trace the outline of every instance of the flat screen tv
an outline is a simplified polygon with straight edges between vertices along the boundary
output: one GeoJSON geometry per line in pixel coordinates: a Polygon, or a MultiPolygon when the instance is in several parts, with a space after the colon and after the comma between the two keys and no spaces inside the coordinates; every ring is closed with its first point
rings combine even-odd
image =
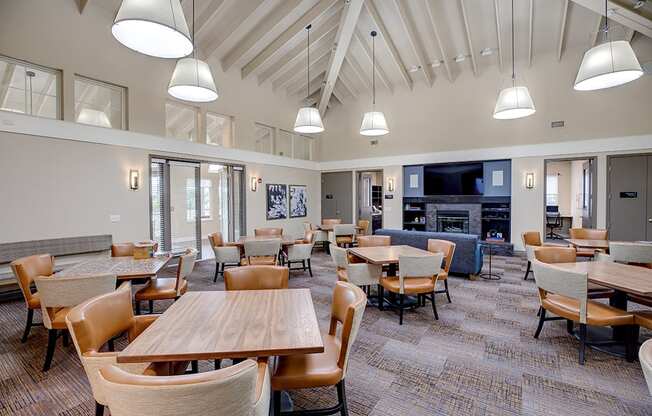
{"type": "Polygon", "coordinates": [[[483,163],[456,163],[450,164],[428,165],[424,166],[424,195],[483,195],[484,191],[483,172],[483,163]]]}

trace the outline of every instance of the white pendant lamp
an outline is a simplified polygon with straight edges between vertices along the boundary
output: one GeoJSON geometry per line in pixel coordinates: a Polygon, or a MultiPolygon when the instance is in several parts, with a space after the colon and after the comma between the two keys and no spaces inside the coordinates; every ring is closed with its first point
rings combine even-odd
{"type": "MultiPolygon", "coordinates": [[[[318,108],[307,106],[299,109],[295,122],[294,131],[298,133],[307,133],[307,134],[324,132],[324,128],[318,108]]],[[[307,92],[306,101],[310,94],[310,33],[311,25],[306,26],[307,34],[307,41],[308,45],[307,50],[307,92]]]]}
{"type": "Polygon", "coordinates": [[[640,78],[644,73],[629,42],[624,40],[616,41],[610,41],[608,30],[607,1],[605,1],[605,16],[604,37],[605,42],[592,48],[585,52],[575,81],[574,89],[580,91],[598,90],[622,85],[640,78]]]}
{"type": "Polygon", "coordinates": [[[375,111],[375,38],[377,34],[376,30],[371,32],[372,42],[372,111],[364,113],[362,123],[360,129],[360,134],[364,136],[379,136],[388,134],[389,132],[388,126],[383,112],[375,111]]]}
{"type": "Polygon", "coordinates": [[[193,45],[183,11],[179,0],[123,0],[112,26],[112,34],[119,42],[131,49],[146,55],[163,58],[179,58],[189,55],[193,50],[193,45]]]}
{"type": "Polygon", "coordinates": [[[536,111],[533,101],[526,86],[520,86],[516,85],[515,63],[514,34],[514,5],[512,0],[511,7],[511,31],[512,53],[512,67],[511,86],[501,90],[496,103],[493,115],[493,119],[514,119],[526,117],[535,113],[536,111]]]}
{"type": "MultiPolygon", "coordinates": [[[[193,57],[183,58],[178,60],[168,87],[168,93],[177,99],[194,102],[210,102],[218,99],[218,94],[209,65],[205,62],[196,58],[196,49],[194,49],[193,57]]],[[[194,30],[195,25],[194,18],[194,0],[193,1],[192,7],[193,33],[193,45],[195,37],[194,30]]]]}

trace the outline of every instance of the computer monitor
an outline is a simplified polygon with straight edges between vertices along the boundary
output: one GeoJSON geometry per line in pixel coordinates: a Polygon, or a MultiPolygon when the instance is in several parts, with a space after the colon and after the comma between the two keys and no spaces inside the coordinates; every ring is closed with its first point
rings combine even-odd
{"type": "Polygon", "coordinates": [[[559,211],[559,207],[554,205],[550,205],[546,206],[546,212],[549,213],[558,213],[559,211]]]}

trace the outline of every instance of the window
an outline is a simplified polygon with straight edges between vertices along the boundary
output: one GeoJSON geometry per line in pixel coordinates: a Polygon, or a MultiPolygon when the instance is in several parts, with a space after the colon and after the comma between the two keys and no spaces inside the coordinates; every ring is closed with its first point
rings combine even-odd
{"type": "Polygon", "coordinates": [[[548,175],[546,177],[546,206],[558,206],[558,174],[548,175]]]}
{"type": "Polygon", "coordinates": [[[127,94],[126,88],[76,75],[75,76],[74,82],[75,104],[75,120],[79,123],[111,128],[126,130],[127,126],[126,98],[127,94]]]}
{"type": "MultiPolygon", "coordinates": [[[[202,179],[200,182],[200,187],[201,197],[200,201],[201,207],[201,220],[212,220],[211,199],[212,180],[208,179],[202,179]]],[[[192,178],[186,178],[186,222],[195,222],[195,180],[192,178]]]]}
{"type": "Polygon", "coordinates": [[[311,151],[313,139],[302,135],[294,135],[294,148],[293,157],[297,159],[311,160],[311,151]]]}
{"type": "Polygon", "coordinates": [[[0,55],[0,110],[8,111],[41,117],[55,119],[61,119],[61,72],[56,70],[13,59],[0,55]]]}
{"type": "Polygon", "coordinates": [[[206,115],[206,142],[209,144],[228,147],[232,147],[232,139],[233,121],[232,117],[208,112],[206,115]]]}
{"type": "Polygon", "coordinates": [[[165,106],[166,114],[166,137],[189,141],[196,141],[197,137],[198,123],[198,108],[174,102],[168,101],[165,106]]]}
{"type": "Polygon", "coordinates": [[[281,156],[292,157],[292,142],[294,134],[290,132],[283,130],[279,130],[276,140],[275,147],[275,154],[281,156]]]}
{"type": "Polygon", "coordinates": [[[272,143],[274,135],[274,128],[264,125],[256,123],[255,126],[255,151],[263,153],[272,153],[272,143]]]}

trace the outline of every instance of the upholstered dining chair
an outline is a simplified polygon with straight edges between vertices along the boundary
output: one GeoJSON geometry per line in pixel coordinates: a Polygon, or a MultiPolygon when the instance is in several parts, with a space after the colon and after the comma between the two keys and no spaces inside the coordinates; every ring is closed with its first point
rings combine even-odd
{"type": "Polygon", "coordinates": [[[358,243],[358,247],[368,247],[391,246],[391,236],[377,235],[360,235],[355,238],[358,243]]]}
{"type": "MultiPolygon", "coordinates": [[[[533,249],[534,258],[537,260],[547,264],[564,263],[572,263],[576,262],[576,251],[573,247],[549,246],[544,246],[533,249]]],[[[588,296],[590,299],[603,298],[608,298],[614,295],[614,291],[605,287],[589,282],[588,285],[588,296]]]]}
{"type": "MultiPolygon", "coordinates": [[[[632,313],[625,311],[588,299],[588,275],[584,273],[578,273],[536,260],[534,260],[533,265],[535,281],[538,291],[540,304],[539,323],[533,338],[538,338],[546,321],[565,319],[567,323],[567,331],[572,335],[574,322],[579,323],[579,362],[582,366],[585,361],[585,348],[587,340],[587,326],[622,326],[626,327],[627,338],[626,345],[628,361],[633,360],[632,340],[634,332],[634,317],[632,313]],[[553,313],[555,317],[545,317],[548,312],[553,313]]],[[[541,248],[534,252],[538,253],[541,248]]]]}
{"type": "Polygon", "coordinates": [[[226,291],[235,290],[255,290],[278,289],[288,289],[289,272],[288,267],[263,265],[255,265],[251,266],[244,266],[227,270],[224,276],[226,291]]]}
{"type": "MultiPolygon", "coordinates": [[[[609,254],[603,253],[596,253],[596,261],[611,261],[636,266],[648,268],[652,268],[652,244],[648,243],[622,242],[609,242],[609,254]]],[[[652,297],[632,294],[628,294],[628,301],[647,306],[652,308],[652,297]]]]}
{"type": "Polygon", "coordinates": [[[329,226],[333,226],[337,224],[341,224],[342,223],[342,219],[322,219],[322,225],[329,226]]]}
{"type": "Polygon", "coordinates": [[[294,245],[289,245],[284,253],[284,262],[290,270],[297,270],[308,271],[312,278],[313,274],[311,264],[311,258],[314,245],[314,233],[311,231],[306,231],[305,235],[303,240],[296,240],[294,245]],[[300,264],[301,267],[292,268],[292,264],[300,264]]]}
{"type": "Polygon", "coordinates": [[[114,291],[116,286],[116,275],[105,274],[101,275],[66,277],[36,277],[34,281],[39,292],[44,327],[48,328],[48,344],[43,369],[44,373],[50,369],[58,337],[62,335],[64,344],[67,345],[67,328],[65,318],[72,307],[76,306],[93,297],[114,291]]]}
{"type": "Polygon", "coordinates": [[[531,262],[534,258],[534,250],[538,247],[568,247],[568,245],[556,243],[542,243],[541,234],[537,231],[528,231],[521,233],[521,237],[523,245],[525,249],[527,258],[527,264],[526,271],[524,276],[524,280],[527,280],[529,274],[532,272],[531,267],[531,262]]]}
{"type": "Polygon", "coordinates": [[[647,339],[641,346],[638,353],[639,359],[650,395],[652,395],[652,339],[647,339]]]}
{"type": "Polygon", "coordinates": [[[448,284],[448,278],[451,265],[453,260],[456,244],[453,242],[447,240],[435,239],[429,239],[428,241],[427,250],[434,253],[438,252],[443,254],[443,269],[439,274],[436,281],[442,281],[445,289],[439,290],[435,287],[435,294],[445,293],[450,304],[452,302],[450,296],[448,284]]]}
{"type": "Polygon", "coordinates": [[[281,237],[283,234],[283,228],[269,227],[265,228],[260,228],[254,229],[254,235],[258,237],[281,237]]]}
{"type": "Polygon", "coordinates": [[[239,247],[235,246],[230,246],[225,244],[221,232],[217,232],[209,234],[208,238],[215,255],[216,267],[213,282],[216,282],[218,274],[224,274],[225,266],[239,266],[241,260],[239,247]]]}
{"type": "Polygon", "coordinates": [[[436,320],[438,320],[438,316],[435,299],[435,290],[438,277],[441,272],[441,266],[444,256],[440,251],[430,256],[399,256],[399,276],[387,276],[380,279],[379,309],[384,309],[384,289],[398,295],[398,304],[393,305],[399,312],[399,324],[402,325],[403,321],[403,312],[406,307],[404,304],[405,295],[415,295],[425,303],[425,300],[430,300],[432,304],[433,313],[436,320]]]}
{"type": "Polygon", "coordinates": [[[244,242],[244,257],[241,261],[241,266],[252,265],[277,265],[278,261],[278,258],[281,246],[281,240],[277,238],[272,238],[268,240],[250,240],[244,242]]]}
{"type": "Polygon", "coordinates": [[[118,364],[116,359],[118,354],[113,347],[113,339],[126,332],[129,342],[133,342],[150,324],[154,322],[158,315],[146,315],[134,316],[131,299],[131,286],[130,282],[125,282],[115,291],[97,296],[82,303],[72,308],[66,317],[65,322],[80,360],[83,366],[96,403],[96,416],[103,416],[104,408],[108,403],[106,395],[99,380],[99,370],[110,365],[115,365],[131,373],[157,376],[183,374],[188,366],[188,362],[173,362],[118,364]],[[108,351],[101,351],[106,344],[108,351]]]}
{"type": "MultiPolygon", "coordinates": [[[[380,265],[365,263],[351,263],[347,250],[339,247],[333,246],[331,249],[331,256],[336,266],[337,280],[351,283],[362,288],[368,294],[370,294],[372,286],[378,286],[382,275],[382,266],[380,265]]],[[[380,296],[380,290],[377,295],[380,296]]]]}
{"type": "Polygon", "coordinates": [[[34,311],[41,308],[40,301],[40,296],[38,291],[32,291],[32,283],[37,276],[51,276],[54,272],[54,257],[48,254],[41,254],[20,258],[11,262],[10,266],[21,290],[27,309],[27,318],[24,331],[20,342],[26,342],[32,326],[41,326],[43,323],[34,323],[33,320],[34,311]]]}
{"type": "MultiPolygon", "coordinates": [[[[573,228],[569,229],[569,235],[571,239],[598,240],[608,240],[608,231],[605,229],[574,228],[573,228]]],[[[584,248],[577,248],[577,256],[580,257],[591,257],[591,258],[595,255],[596,249],[584,248]]]]}
{"type": "Polygon", "coordinates": [[[329,233],[329,237],[331,244],[342,247],[350,247],[355,240],[356,230],[355,226],[352,224],[335,224],[333,227],[333,231],[329,233]]]}
{"type": "Polygon", "coordinates": [[[135,244],[131,242],[126,243],[116,243],[111,245],[111,257],[130,257],[134,255],[135,244]]]}
{"type": "Polygon", "coordinates": [[[149,313],[153,313],[153,303],[157,300],[176,300],[187,291],[188,284],[187,278],[193,271],[198,251],[193,248],[188,248],[184,254],[180,256],[175,278],[167,278],[159,277],[151,279],[146,286],[138,290],[134,295],[136,307],[136,312],[139,316],[141,310],[140,302],[144,301],[148,301],[149,313]]]}
{"type": "Polygon", "coordinates": [[[108,366],[99,371],[99,381],[106,395],[109,409],[112,416],[203,416],[208,415],[231,416],[260,416],[269,414],[270,398],[270,379],[267,361],[247,359],[237,364],[223,369],[200,373],[175,376],[161,376],[155,377],[130,373],[116,366],[108,366]]]}
{"type": "Polygon", "coordinates": [[[370,221],[365,219],[359,219],[357,222],[357,226],[361,228],[357,230],[356,230],[358,235],[368,235],[369,233],[370,221]]]}
{"type": "Polygon", "coordinates": [[[305,412],[309,414],[329,415],[339,412],[343,415],[348,415],[345,386],[349,358],[353,343],[355,342],[366,304],[366,297],[362,290],[351,283],[341,282],[336,282],[333,292],[330,323],[328,333],[322,335],[325,350],[323,353],[291,355],[278,357],[277,365],[271,379],[271,385],[273,392],[273,404],[275,416],[281,415],[281,391],[321,387],[336,386],[338,402],[335,406],[326,409],[312,410],[305,412]]]}

